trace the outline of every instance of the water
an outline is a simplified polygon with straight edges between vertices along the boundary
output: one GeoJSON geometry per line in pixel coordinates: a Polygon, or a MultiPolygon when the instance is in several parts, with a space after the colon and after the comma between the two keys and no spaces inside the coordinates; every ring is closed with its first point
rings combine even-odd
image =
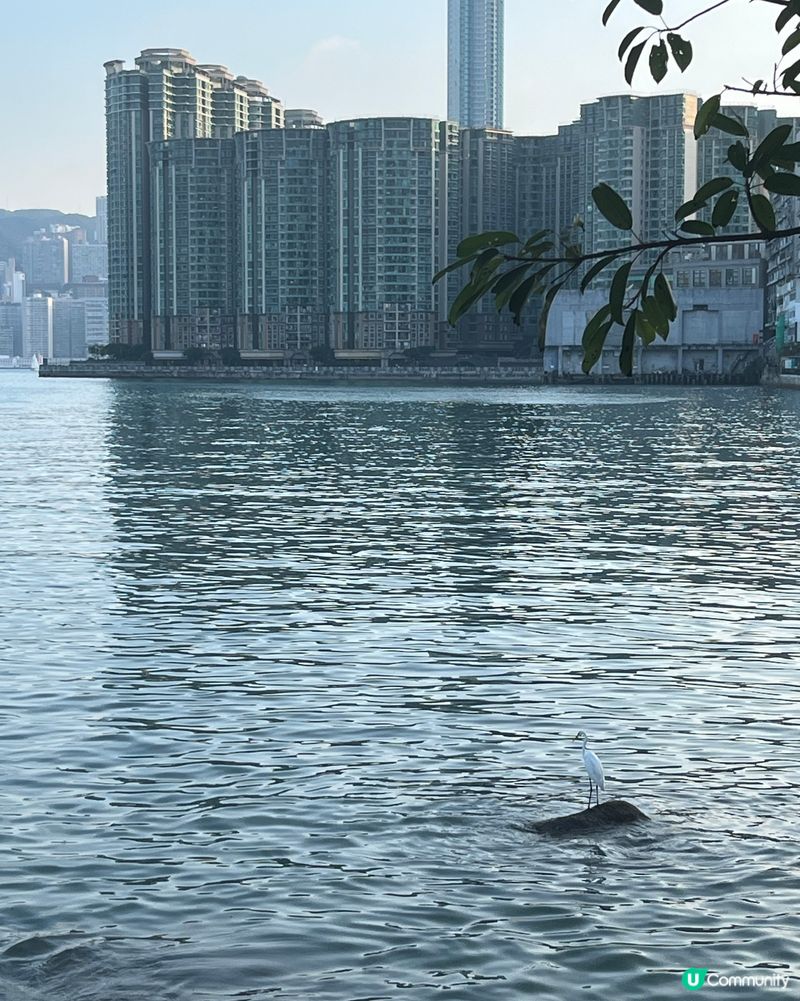
{"type": "Polygon", "coordinates": [[[693,965],[729,974],[800,972],[797,868],[800,395],[759,390],[476,390],[177,385],[54,381],[2,374],[1,696],[3,772],[0,849],[0,995],[15,1001],[103,1001],[257,999],[330,1001],[619,997],[665,999],[681,995],[680,972],[693,965]],[[573,735],[583,727],[606,765],[607,795],[631,800],[653,818],[651,825],[582,840],[547,840],[520,829],[530,821],[582,808],[588,792],[573,735]]]}

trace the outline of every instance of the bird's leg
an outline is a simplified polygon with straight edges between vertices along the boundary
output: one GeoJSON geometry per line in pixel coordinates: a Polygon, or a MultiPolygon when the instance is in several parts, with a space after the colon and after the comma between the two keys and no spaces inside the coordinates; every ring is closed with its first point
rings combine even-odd
{"type": "Polygon", "coordinates": [[[592,784],[591,777],[589,781],[590,788],[589,797],[589,801],[587,809],[591,809],[592,791],[592,784]]]}
{"type": "Polygon", "coordinates": [[[596,803],[599,808],[599,786],[598,784],[595,788],[595,791],[596,803]]]}

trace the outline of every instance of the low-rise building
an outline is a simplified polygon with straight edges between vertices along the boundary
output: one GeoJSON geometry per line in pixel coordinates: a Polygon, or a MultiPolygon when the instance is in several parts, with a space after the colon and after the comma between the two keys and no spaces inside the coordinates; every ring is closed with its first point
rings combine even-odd
{"type": "MultiPolygon", "coordinates": [[[[760,255],[760,244],[728,244],[689,252],[674,251],[664,266],[664,273],[671,283],[678,306],[678,315],[666,341],[658,338],[647,347],[637,338],[635,352],[634,371],[640,375],[679,374],[726,376],[741,375],[747,366],[760,356],[764,320],[763,301],[763,260],[760,255]]],[[[594,291],[583,294],[570,289],[561,293],[556,299],[549,316],[544,362],[545,371],[557,375],[577,375],[581,373],[583,356],[582,337],[587,322],[608,300],[607,292],[594,291]]],[[[602,356],[593,369],[594,375],[618,373],[622,329],[616,326],[609,335],[602,356]]]]}

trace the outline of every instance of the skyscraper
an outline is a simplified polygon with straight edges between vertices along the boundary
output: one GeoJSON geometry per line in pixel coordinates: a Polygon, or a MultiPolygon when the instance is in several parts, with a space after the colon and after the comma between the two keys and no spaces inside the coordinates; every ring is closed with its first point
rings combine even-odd
{"type": "Polygon", "coordinates": [[[245,129],[279,127],[283,124],[281,104],[271,97],[261,82],[233,76],[224,66],[199,65],[186,49],[144,49],[130,70],[120,59],[106,62],[106,95],[110,340],[151,345],[153,228],[151,193],[150,144],[176,139],[222,139],[245,129]]]}
{"type": "Polygon", "coordinates": [[[375,118],[333,123],[327,127],[330,139],[330,183],[329,250],[332,340],[336,350],[400,353],[408,349],[434,346],[443,314],[446,286],[432,286],[431,277],[453,254],[451,218],[454,211],[451,161],[459,156],[458,132],[454,125],[423,118],[375,118]]]}
{"type": "Polygon", "coordinates": [[[504,0],[448,0],[448,118],[466,128],[503,128],[504,27],[504,0]]]}

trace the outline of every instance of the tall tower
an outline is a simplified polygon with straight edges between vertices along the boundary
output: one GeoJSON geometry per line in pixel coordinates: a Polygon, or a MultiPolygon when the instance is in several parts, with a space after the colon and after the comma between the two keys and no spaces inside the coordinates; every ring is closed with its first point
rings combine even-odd
{"type": "Polygon", "coordinates": [[[504,0],[448,0],[448,118],[466,128],[503,128],[504,28],[504,0]]]}
{"type": "MultiPolygon", "coordinates": [[[[155,228],[152,185],[154,167],[150,152],[155,151],[160,169],[185,178],[188,161],[198,168],[196,189],[201,216],[221,194],[217,177],[219,162],[213,146],[197,146],[198,156],[187,153],[187,146],[164,149],[165,141],[225,139],[242,130],[283,127],[282,106],[260,82],[235,76],[218,64],[199,65],[187,50],[168,48],[143,49],[131,70],[120,59],[106,62],[107,195],[109,262],[109,333],[112,341],[158,348],[176,332],[162,325],[154,332],[152,324],[154,296],[166,295],[161,273],[167,230],[155,228]],[[208,172],[210,192],[201,191],[203,172],[208,172]],[[154,247],[155,238],[163,241],[154,247]]],[[[157,211],[184,195],[168,185],[158,190],[157,211]]],[[[201,304],[211,285],[205,277],[198,279],[204,290],[197,289],[197,309],[211,309],[201,304]]],[[[175,257],[188,266],[184,248],[174,245],[175,257]]],[[[207,236],[197,236],[198,246],[208,247],[207,236]]],[[[219,302],[220,317],[226,315],[227,302],[219,302]]],[[[177,229],[170,230],[171,238],[181,239],[177,229]]]]}

